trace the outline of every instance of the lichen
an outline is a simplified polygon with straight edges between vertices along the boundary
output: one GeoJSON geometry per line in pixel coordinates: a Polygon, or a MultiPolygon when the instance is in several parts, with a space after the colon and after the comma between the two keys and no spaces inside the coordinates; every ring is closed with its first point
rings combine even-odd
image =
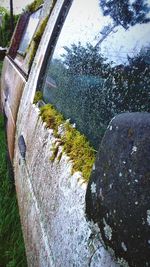
{"type": "Polygon", "coordinates": [[[119,264],[124,267],[129,267],[128,263],[122,258],[117,258],[117,260],[118,264],[119,264]]]}
{"type": "Polygon", "coordinates": [[[137,147],[135,146],[132,147],[131,155],[136,152],[137,152],[137,147]]]}
{"type": "Polygon", "coordinates": [[[108,251],[111,255],[111,256],[115,258],[115,254],[114,250],[110,247],[108,245],[107,249],[108,251]]]}
{"type": "MultiPolygon", "coordinates": [[[[95,150],[90,145],[86,137],[79,132],[78,130],[73,127],[69,121],[66,122],[64,118],[52,105],[48,104],[46,105],[41,107],[40,110],[40,115],[42,119],[46,124],[47,129],[48,128],[52,128],[54,136],[60,140],[61,140],[59,143],[63,148],[62,152],[64,152],[68,155],[71,160],[73,165],[72,170],[72,174],[76,171],[81,171],[84,179],[86,181],[88,181],[92,168],[93,165],[95,161],[95,150]],[[60,125],[63,125],[64,130],[62,136],[60,133],[60,125]]],[[[57,157],[56,156],[56,152],[54,157],[53,158],[57,157]]]]}
{"type": "Polygon", "coordinates": [[[94,194],[96,193],[96,184],[93,182],[92,181],[91,188],[91,193],[94,194]]]}
{"type": "Polygon", "coordinates": [[[105,237],[109,240],[111,240],[112,236],[112,231],[111,227],[107,224],[105,219],[103,218],[104,229],[105,237]]]}

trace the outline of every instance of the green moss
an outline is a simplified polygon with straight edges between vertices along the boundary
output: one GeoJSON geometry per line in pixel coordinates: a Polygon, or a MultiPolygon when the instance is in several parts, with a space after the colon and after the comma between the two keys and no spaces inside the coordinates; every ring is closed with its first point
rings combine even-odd
{"type": "Polygon", "coordinates": [[[68,123],[66,125],[66,129],[65,133],[62,138],[62,140],[64,144],[63,149],[73,162],[73,172],[76,171],[81,171],[85,180],[87,181],[89,178],[91,171],[93,165],[95,161],[95,151],[90,145],[86,137],[79,132],[79,131],[74,128],[68,123]]]}
{"type": "MultiPolygon", "coordinates": [[[[52,128],[54,131],[54,136],[58,138],[58,136],[60,141],[59,143],[54,149],[51,159],[53,162],[58,153],[58,149],[59,145],[63,145],[63,151],[69,156],[73,163],[73,167],[72,171],[73,173],[76,171],[81,171],[86,182],[87,181],[88,181],[91,171],[93,165],[95,161],[95,151],[90,145],[86,137],[79,132],[79,131],[72,127],[72,125],[64,120],[63,116],[52,106],[52,105],[48,104],[40,108],[40,114],[42,118],[42,120],[47,123],[46,124],[48,128],[52,128]],[[58,134],[58,127],[63,124],[64,128],[64,132],[62,135],[58,134]]],[[[57,160],[60,160],[62,155],[61,155],[59,159],[57,160]]]]}
{"type": "Polygon", "coordinates": [[[38,102],[39,101],[43,99],[43,95],[41,91],[36,91],[34,99],[33,104],[37,104],[38,102]]]}
{"type": "Polygon", "coordinates": [[[29,53],[28,65],[29,71],[30,71],[34,58],[38,47],[34,41],[32,41],[29,46],[26,52],[27,55],[29,53]]]}
{"type": "Polygon", "coordinates": [[[44,1],[42,0],[36,0],[31,3],[32,4],[27,5],[26,10],[30,12],[34,12],[35,11],[42,5],[44,1]]]}
{"type": "Polygon", "coordinates": [[[34,36],[33,39],[35,42],[39,44],[40,41],[43,33],[47,24],[49,16],[49,15],[41,21],[37,31],[34,36]]]}
{"type": "Polygon", "coordinates": [[[58,135],[58,126],[64,122],[64,120],[63,116],[56,111],[52,105],[48,104],[46,105],[41,107],[40,110],[40,114],[42,118],[43,121],[47,123],[46,124],[48,128],[52,128],[54,131],[54,135],[57,139],[58,135]]]}
{"type": "Polygon", "coordinates": [[[36,53],[38,47],[42,36],[48,21],[49,16],[49,14],[46,18],[41,21],[35,34],[34,35],[33,39],[27,49],[26,54],[30,53],[29,54],[29,58],[28,62],[29,70],[30,70],[32,63],[35,57],[36,53]]]}

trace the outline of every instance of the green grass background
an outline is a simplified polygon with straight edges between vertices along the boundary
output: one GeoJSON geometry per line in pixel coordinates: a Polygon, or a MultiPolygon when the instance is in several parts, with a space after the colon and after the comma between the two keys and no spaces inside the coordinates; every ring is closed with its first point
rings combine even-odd
{"type": "MultiPolygon", "coordinates": [[[[9,173],[6,158],[6,153],[7,149],[6,142],[4,127],[4,121],[3,116],[4,115],[0,114],[0,267],[26,267],[27,265],[24,245],[22,233],[21,228],[19,213],[16,195],[15,187],[9,173]]],[[[2,64],[0,61],[0,72],[2,64]]]]}

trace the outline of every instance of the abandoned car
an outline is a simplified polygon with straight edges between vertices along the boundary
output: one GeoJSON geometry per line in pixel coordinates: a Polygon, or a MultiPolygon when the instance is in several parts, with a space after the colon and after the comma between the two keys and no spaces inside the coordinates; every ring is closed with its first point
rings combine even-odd
{"type": "Polygon", "coordinates": [[[28,265],[33,267],[64,266],[88,266],[115,267],[119,266],[142,267],[150,266],[150,198],[149,194],[150,178],[150,77],[150,18],[148,1],[130,1],[126,3],[111,1],[95,0],[91,1],[81,0],[45,0],[43,5],[27,11],[21,16],[11,41],[11,44],[4,61],[1,84],[2,106],[6,119],[6,126],[9,154],[14,170],[15,182],[26,249],[28,265]]]}

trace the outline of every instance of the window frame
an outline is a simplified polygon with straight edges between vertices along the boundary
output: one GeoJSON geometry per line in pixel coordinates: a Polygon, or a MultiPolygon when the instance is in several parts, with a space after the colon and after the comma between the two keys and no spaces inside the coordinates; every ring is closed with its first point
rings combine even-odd
{"type": "Polygon", "coordinates": [[[43,81],[44,76],[48,65],[48,61],[51,60],[52,57],[60,34],[63,27],[64,23],[66,19],[71,6],[74,0],[64,0],[59,13],[56,20],[55,24],[53,28],[52,33],[50,36],[48,44],[45,55],[44,56],[43,63],[41,67],[37,82],[36,90],[38,90],[38,88],[41,88],[43,81]]]}
{"type": "MultiPolygon", "coordinates": [[[[25,50],[24,52],[20,51],[19,48],[21,44],[23,41],[24,37],[26,33],[27,27],[28,29],[28,24],[31,16],[39,10],[41,9],[41,13],[42,11],[42,6],[44,5],[39,6],[35,11],[29,13],[28,21],[27,21],[24,29],[23,32],[21,39],[19,43],[19,47],[18,48],[16,57],[18,54],[20,58],[21,56],[23,60],[25,57],[27,48],[25,50]]],[[[40,14],[39,16],[39,20],[36,27],[34,32],[32,36],[28,45],[26,46],[28,47],[30,44],[37,29],[39,24],[40,18],[40,14]]]]}
{"type": "Polygon", "coordinates": [[[11,41],[11,43],[9,49],[8,54],[11,59],[14,60],[17,54],[18,49],[23,36],[24,29],[26,26],[28,22],[30,14],[29,12],[26,12],[22,14],[19,19],[13,35],[11,41]]]}

